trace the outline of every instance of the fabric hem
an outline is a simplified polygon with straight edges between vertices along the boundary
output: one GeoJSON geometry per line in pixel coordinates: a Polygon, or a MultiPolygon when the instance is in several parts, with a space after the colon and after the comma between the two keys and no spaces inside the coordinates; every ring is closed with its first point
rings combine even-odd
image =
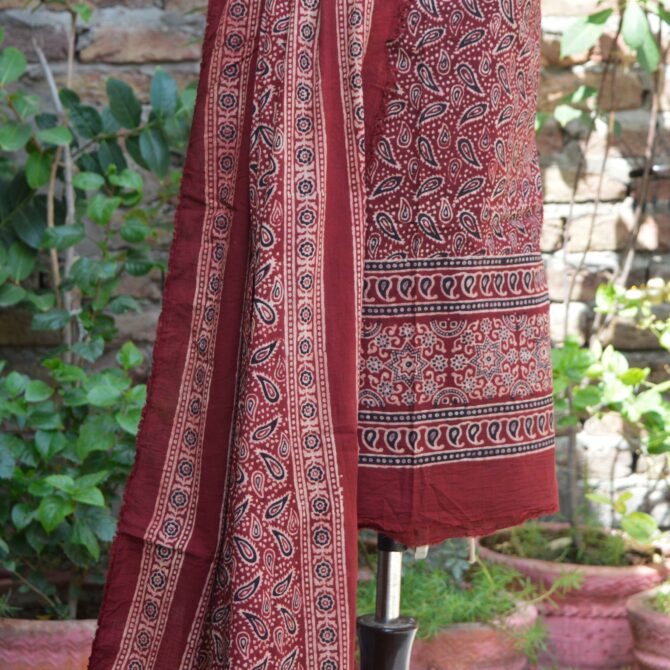
{"type": "Polygon", "coordinates": [[[436,530],[433,523],[430,528],[423,529],[414,527],[409,531],[390,527],[377,523],[372,518],[358,517],[358,529],[367,529],[382,533],[403,544],[412,547],[438,544],[448,539],[467,537],[482,537],[509,527],[517,526],[529,520],[543,515],[554,514],[560,511],[559,504],[555,503],[508,514],[474,523],[468,526],[445,525],[436,530]]]}

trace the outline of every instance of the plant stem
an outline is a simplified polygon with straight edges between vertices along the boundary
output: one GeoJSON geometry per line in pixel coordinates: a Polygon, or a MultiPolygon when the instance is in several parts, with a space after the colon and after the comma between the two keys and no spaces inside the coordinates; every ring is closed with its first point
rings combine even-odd
{"type": "MultiPolygon", "coordinates": [[[[47,227],[53,229],[55,226],[55,211],[54,206],[55,188],[62,147],[58,146],[56,150],[51,168],[47,192],[47,227]]],[[[60,289],[61,283],[61,278],[58,251],[54,248],[50,248],[50,256],[51,270],[57,307],[61,308],[63,306],[60,289]]]]}
{"type": "Polygon", "coordinates": [[[31,590],[42,599],[44,600],[47,605],[55,610],[57,609],[57,603],[53,600],[26,578],[18,572],[10,568],[4,566],[6,570],[12,574],[28,588],[31,590]]]}
{"type": "MultiPolygon", "coordinates": [[[[66,204],[66,212],[65,225],[73,225],[76,220],[76,204],[73,183],[74,164],[70,145],[66,145],[63,149],[64,162],[64,184],[66,204]]],[[[46,79],[54,106],[58,115],[65,124],[67,124],[67,115],[61,103],[54,77],[44,53],[33,38],[33,45],[46,79]]],[[[70,290],[63,292],[62,303],[65,309],[72,314],[78,307],[75,294],[70,290]]],[[[72,267],[76,259],[74,247],[69,247],[65,253],[63,272],[65,278],[68,278],[72,267]]],[[[75,340],[74,321],[71,320],[65,330],[65,342],[69,349],[75,340]]],[[[74,47],[68,49],[68,71],[67,80],[68,88],[71,84],[74,58],[74,47]]],[[[69,45],[73,45],[76,34],[76,15],[71,12],[71,17],[69,45]]],[[[58,299],[60,282],[56,288],[56,294],[58,299]]],[[[71,352],[68,351],[67,359],[71,362],[71,352]]]]}

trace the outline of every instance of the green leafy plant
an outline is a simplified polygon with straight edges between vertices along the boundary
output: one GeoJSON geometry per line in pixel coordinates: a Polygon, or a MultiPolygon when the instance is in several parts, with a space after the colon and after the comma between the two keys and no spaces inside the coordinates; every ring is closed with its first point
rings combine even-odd
{"type": "Polygon", "coordinates": [[[620,516],[620,525],[625,537],[631,541],[645,547],[651,546],[663,536],[655,519],[647,513],[629,509],[628,502],[632,497],[631,492],[625,492],[613,499],[596,492],[586,493],[587,498],[592,502],[610,507],[620,516]]]}
{"type": "MultiPolygon", "coordinates": [[[[430,639],[452,624],[475,622],[500,626],[504,631],[504,619],[515,611],[521,602],[536,604],[575,587],[579,582],[579,576],[567,574],[553,585],[551,589],[542,590],[518,573],[504,566],[487,564],[479,560],[463,571],[460,564],[454,572],[452,560],[456,557],[463,561],[462,551],[464,543],[447,542],[431,551],[434,555],[432,561],[408,561],[404,563],[402,583],[402,610],[404,615],[415,617],[419,621],[418,638],[430,639]],[[446,557],[448,565],[442,565],[446,557]]],[[[544,648],[544,631],[540,623],[521,634],[507,631],[513,637],[514,645],[520,649],[533,661],[544,648]]],[[[361,581],[358,586],[357,611],[361,613],[375,611],[375,581],[361,581]]]]}
{"type": "MultiPolygon", "coordinates": [[[[143,382],[145,356],[131,341],[119,342],[118,316],[143,312],[142,303],[123,289],[125,279],[165,271],[165,261],[156,244],[168,238],[195,98],[194,86],[181,90],[168,73],[158,68],[151,81],[148,106],[142,105],[129,84],[112,78],[106,82],[107,104],[101,109],[82,100],[71,86],[75,55],[70,49],[66,85],[59,90],[42,51],[34,46],[52,96],[50,109],[21,87],[27,59],[21,50],[7,46],[0,54],[0,308],[16,314],[28,313],[33,331],[49,331],[56,347],[42,358],[38,371],[31,376],[2,363],[0,380],[0,568],[13,577],[17,587],[2,599],[2,613],[26,612],[47,617],[76,617],[85,582],[102,581],[107,549],[116,529],[113,511],[134,460],[135,438],[147,392],[143,382]]],[[[77,19],[90,20],[90,7],[62,2],[72,19],[71,32],[77,19]]]]}
{"type": "Polygon", "coordinates": [[[662,588],[655,593],[651,603],[654,610],[670,617],[670,588],[662,588]]]}

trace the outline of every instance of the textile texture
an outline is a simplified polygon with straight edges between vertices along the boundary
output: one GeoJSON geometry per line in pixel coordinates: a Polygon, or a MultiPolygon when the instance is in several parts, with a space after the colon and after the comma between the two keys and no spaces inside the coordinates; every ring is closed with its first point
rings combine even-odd
{"type": "Polygon", "coordinates": [[[539,74],[540,0],[210,0],[199,86],[145,408],[139,430],[136,461],[125,491],[89,669],[93,670],[288,669],[354,670],[358,527],[378,529],[413,547],[453,537],[479,535],[556,509],[547,286],[539,248],[543,198],[533,129],[539,74]]]}

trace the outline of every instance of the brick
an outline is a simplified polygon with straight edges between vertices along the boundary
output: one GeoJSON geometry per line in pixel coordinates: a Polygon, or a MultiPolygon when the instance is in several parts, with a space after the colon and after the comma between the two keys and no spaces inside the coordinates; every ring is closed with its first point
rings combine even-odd
{"type": "Polygon", "coordinates": [[[564,133],[560,126],[553,118],[548,118],[544,124],[541,130],[536,136],[538,151],[541,156],[549,155],[553,153],[560,153],[564,147],[564,133]]]}
{"type": "Polygon", "coordinates": [[[201,51],[200,45],[194,44],[189,36],[169,29],[139,28],[133,29],[105,27],[98,30],[92,43],[80,52],[81,62],[98,62],[124,64],[155,62],[179,62],[189,60],[199,60],[201,51]]]}
{"type": "Polygon", "coordinates": [[[56,346],[62,344],[61,331],[36,331],[31,328],[32,314],[26,310],[19,308],[9,308],[0,310],[0,346],[7,347],[19,347],[23,348],[56,346]]]}
{"type": "Polygon", "coordinates": [[[557,218],[549,218],[545,216],[543,223],[540,246],[542,252],[555,252],[562,248],[563,241],[563,219],[557,218]]]}
{"type": "Polygon", "coordinates": [[[37,62],[37,55],[31,42],[34,38],[50,63],[67,59],[67,51],[69,27],[69,20],[66,14],[62,12],[47,12],[43,11],[31,12],[16,10],[3,12],[0,20],[5,29],[6,36],[3,46],[14,46],[23,51],[29,61],[37,62]]]}
{"type": "Polygon", "coordinates": [[[189,16],[168,12],[162,12],[153,8],[129,10],[116,8],[100,10],[96,13],[94,22],[88,31],[81,36],[79,56],[81,61],[87,63],[94,62],[120,64],[130,64],[164,62],[199,61],[201,53],[201,41],[204,28],[201,16],[189,16]]]}
{"type": "Polygon", "coordinates": [[[543,16],[583,16],[599,10],[598,0],[579,0],[579,3],[572,0],[542,0],[541,7],[543,16]]]}
{"type": "Polygon", "coordinates": [[[644,90],[640,78],[633,70],[618,71],[616,79],[613,84],[611,76],[602,83],[602,76],[599,72],[578,68],[574,70],[563,70],[547,69],[542,72],[538,108],[542,111],[552,111],[561,101],[564,96],[573,92],[581,85],[585,85],[603,89],[602,98],[602,108],[606,111],[612,111],[635,109],[641,107],[644,90]]]}
{"type": "Polygon", "coordinates": [[[576,275],[571,295],[572,300],[587,302],[594,300],[597,287],[601,284],[611,279],[615,270],[618,266],[618,260],[616,255],[591,253],[584,258],[582,254],[568,254],[567,263],[563,258],[563,254],[558,253],[548,257],[545,261],[549,291],[551,299],[557,301],[563,301],[576,275]]]}
{"type": "MultiPolygon", "coordinates": [[[[579,302],[572,302],[567,312],[568,326],[568,333],[576,335],[581,344],[585,342],[592,322],[592,313],[587,304],[579,302]]],[[[566,310],[564,303],[553,302],[550,306],[550,316],[551,338],[555,344],[561,343],[563,339],[566,310]]]]}
{"type": "Polygon", "coordinates": [[[164,10],[185,13],[193,13],[204,14],[207,9],[207,4],[206,0],[164,0],[164,10]]]}
{"type": "MultiPolygon", "coordinates": [[[[553,163],[542,165],[542,175],[545,201],[552,203],[571,202],[577,170],[577,166],[562,156],[558,156],[553,163]]],[[[625,181],[615,175],[605,174],[600,192],[602,201],[617,201],[623,199],[627,192],[627,185],[625,181]]],[[[587,170],[586,174],[580,180],[576,196],[577,202],[587,202],[592,200],[599,187],[600,176],[592,170],[587,170]]]]}
{"type": "MultiPolygon", "coordinates": [[[[615,316],[606,329],[603,334],[603,342],[609,344],[622,351],[632,351],[655,350],[659,350],[658,338],[647,330],[639,328],[634,320],[615,316]]],[[[660,318],[664,319],[670,317],[670,307],[659,305],[654,310],[660,318]]]]}

